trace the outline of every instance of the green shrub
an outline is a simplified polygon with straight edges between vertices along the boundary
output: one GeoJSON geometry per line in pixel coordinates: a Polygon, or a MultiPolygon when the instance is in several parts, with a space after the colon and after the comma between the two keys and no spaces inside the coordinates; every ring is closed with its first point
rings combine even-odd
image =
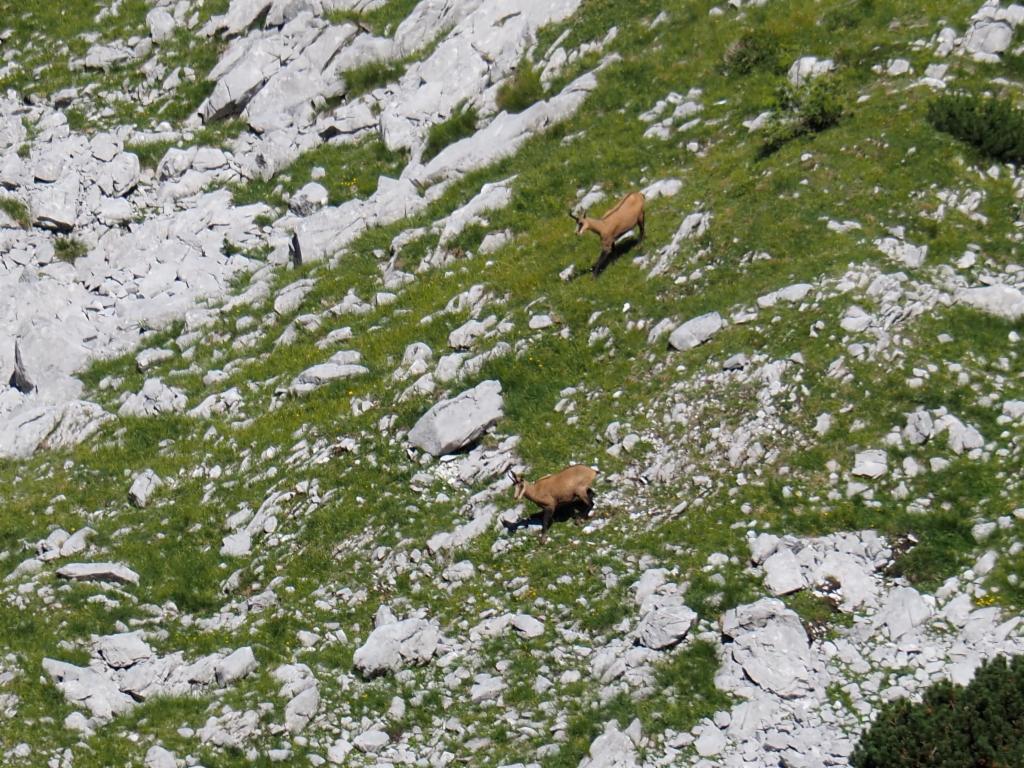
{"type": "Polygon", "coordinates": [[[1011,768],[1024,765],[1024,657],[1016,657],[1009,661],[1001,656],[979,667],[970,684],[965,687],[942,681],[927,689],[921,702],[915,704],[903,699],[886,705],[873,725],[864,733],[851,758],[854,768],[1011,768]]]}
{"type": "Polygon", "coordinates": [[[30,212],[27,206],[21,201],[12,197],[0,197],[0,210],[7,214],[15,223],[25,229],[29,228],[31,224],[30,212]]]}
{"type": "Polygon", "coordinates": [[[448,120],[432,126],[429,131],[423,159],[428,160],[437,154],[448,145],[471,135],[475,132],[478,115],[476,108],[459,105],[448,120]]]}
{"type": "Polygon", "coordinates": [[[544,97],[544,91],[539,72],[528,63],[523,62],[513,77],[507,80],[499,87],[496,97],[497,110],[512,113],[520,113],[544,97]]]}
{"type": "Polygon", "coordinates": [[[776,105],[773,116],[765,130],[765,141],[760,153],[763,158],[775,152],[787,143],[801,136],[823,131],[837,124],[844,114],[842,103],[834,80],[827,77],[820,77],[800,86],[788,84],[776,93],[776,105]]]}
{"type": "Polygon", "coordinates": [[[983,154],[997,160],[1014,163],[1024,162],[1024,112],[1016,108],[1010,99],[1005,97],[986,97],[968,94],[942,95],[930,102],[926,117],[933,127],[973,146],[983,154]]]}
{"type": "Polygon", "coordinates": [[[782,69],[781,46],[777,37],[771,32],[762,28],[747,30],[736,40],[727,47],[723,59],[723,72],[728,75],[746,75],[758,70],[777,73],[782,69]]]}
{"type": "Polygon", "coordinates": [[[79,258],[86,255],[88,250],[86,245],[80,240],[76,238],[68,236],[60,236],[56,238],[54,245],[56,258],[62,262],[72,263],[79,258]]]}

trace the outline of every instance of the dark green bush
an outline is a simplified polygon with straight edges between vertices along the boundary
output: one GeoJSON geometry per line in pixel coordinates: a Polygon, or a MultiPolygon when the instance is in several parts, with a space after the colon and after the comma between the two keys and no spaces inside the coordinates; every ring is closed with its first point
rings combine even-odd
{"type": "Polygon", "coordinates": [[[428,160],[436,155],[445,147],[461,139],[472,135],[475,131],[478,118],[477,109],[470,107],[461,106],[456,109],[448,120],[432,126],[429,131],[423,159],[428,160]]]}
{"type": "Polygon", "coordinates": [[[540,78],[540,72],[525,62],[520,65],[515,75],[500,86],[496,96],[496,103],[498,110],[513,113],[520,113],[544,97],[544,91],[540,78]]]}
{"type": "Polygon", "coordinates": [[[820,77],[800,86],[786,85],[777,92],[775,108],[772,120],[765,129],[765,142],[760,153],[762,157],[770,155],[792,140],[804,135],[821,132],[837,124],[844,114],[842,102],[834,81],[827,77],[820,77]]]}
{"type": "Polygon", "coordinates": [[[1005,162],[1018,163],[1024,161],[1024,112],[1016,108],[1010,99],[1005,97],[987,97],[969,94],[940,95],[928,105],[927,118],[933,127],[973,146],[981,153],[991,158],[1005,162]]]}
{"type": "Polygon", "coordinates": [[[777,37],[771,32],[763,28],[748,29],[736,40],[727,47],[723,59],[723,72],[728,75],[746,75],[758,70],[777,73],[783,68],[781,57],[782,47],[777,37]]]}
{"type": "Polygon", "coordinates": [[[1024,765],[1024,657],[1016,657],[1009,661],[1000,656],[979,667],[972,682],[964,688],[943,680],[928,689],[920,703],[898,700],[885,706],[876,721],[862,737],[851,758],[854,768],[1018,768],[1024,765]]]}

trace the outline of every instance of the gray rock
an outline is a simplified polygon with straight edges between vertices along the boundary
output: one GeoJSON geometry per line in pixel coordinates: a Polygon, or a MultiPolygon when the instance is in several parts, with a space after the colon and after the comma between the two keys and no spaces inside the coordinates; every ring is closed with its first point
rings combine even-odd
{"type": "Polygon", "coordinates": [[[153,657],[153,652],[149,645],[142,639],[140,632],[129,632],[100,637],[94,644],[95,650],[108,666],[114,669],[121,669],[130,667],[139,662],[153,657]]]}
{"type": "Polygon", "coordinates": [[[317,686],[314,685],[300,692],[289,701],[285,708],[285,726],[289,733],[296,734],[300,733],[304,730],[319,708],[321,699],[317,686]]]}
{"type": "Polygon", "coordinates": [[[985,19],[974,23],[964,37],[963,45],[968,52],[974,54],[1000,54],[1006,51],[1012,42],[1013,28],[1009,23],[985,19]]]}
{"type": "Polygon", "coordinates": [[[835,69],[835,64],[833,60],[829,59],[820,60],[813,56],[807,56],[797,59],[791,66],[787,75],[789,82],[794,85],[802,85],[813,79],[829,73],[835,69]]]}
{"type": "Polygon", "coordinates": [[[289,208],[299,216],[307,216],[327,205],[328,201],[328,191],[323,185],[316,182],[310,182],[296,192],[289,202],[289,208]]]}
{"type": "Polygon", "coordinates": [[[407,665],[422,665],[428,663],[436,651],[441,636],[436,625],[423,619],[412,618],[378,626],[370,635],[362,646],[355,651],[353,662],[355,669],[367,679],[391,672],[396,672],[407,665]]]}
{"type": "Polygon", "coordinates": [[[917,246],[894,237],[886,237],[875,241],[875,246],[891,259],[910,268],[916,268],[922,265],[927,255],[928,246],[917,246]]]}
{"type": "Polygon", "coordinates": [[[527,614],[520,613],[515,615],[511,621],[511,626],[522,635],[528,638],[534,638],[543,635],[544,631],[544,624],[535,618],[527,614]]]}
{"type": "Polygon", "coordinates": [[[638,768],[639,764],[635,745],[629,737],[619,729],[618,722],[613,720],[605,724],[604,732],[593,741],[589,749],[589,755],[580,762],[579,768],[638,768]]]}
{"type": "Polygon", "coordinates": [[[280,316],[290,314],[297,310],[307,295],[315,286],[315,280],[307,278],[293,282],[283,288],[274,301],[274,311],[280,316]]]}
{"type": "Polygon", "coordinates": [[[636,630],[637,642],[642,646],[655,650],[662,650],[673,647],[683,640],[697,620],[697,614],[686,606],[680,604],[659,607],[646,613],[641,620],[636,630]]]}
{"type": "Polygon", "coordinates": [[[247,530],[242,530],[228,535],[223,538],[222,545],[219,551],[222,556],[229,557],[243,557],[251,554],[252,544],[252,534],[247,530]]]}
{"type": "Polygon", "coordinates": [[[813,289],[812,285],[805,283],[797,283],[762,296],[757,299],[757,303],[760,308],[764,309],[773,307],[780,301],[784,301],[788,303],[798,303],[804,300],[808,293],[813,289]]]}
{"type": "Polygon", "coordinates": [[[94,720],[104,722],[111,720],[114,716],[128,712],[136,704],[132,698],[119,690],[116,683],[92,668],[83,668],[45,657],[42,663],[43,668],[72,706],[85,706],[94,720]]]}
{"type": "Polygon", "coordinates": [[[933,608],[915,589],[908,587],[896,587],[889,595],[887,599],[873,619],[875,625],[885,629],[891,640],[898,641],[908,635],[916,628],[928,620],[933,615],[933,608]]]}
{"type": "Polygon", "coordinates": [[[136,367],[139,372],[143,373],[154,366],[160,363],[173,358],[176,354],[172,351],[166,349],[152,348],[140,352],[136,357],[136,367]]]}
{"type": "Polygon", "coordinates": [[[245,646],[236,650],[228,656],[220,660],[215,667],[216,679],[219,685],[225,686],[247,676],[257,668],[258,663],[250,646],[245,646]]]}
{"type": "Polygon", "coordinates": [[[855,457],[855,464],[850,473],[856,476],[876,479],[885,475],[888,471],[887,464],[887,454],[884,450],[876,449],[869,450],[858,452],[855,457]]]}
{"type": "Polygon", "coordinates": [[[117,411],[122,416],[151,417],[163,413],[174,413],[183,412],[187,406],[187,398],[182,390],[165,385],[159,378],[147,379],[139,393],[129,396],[117,411]]]}
{"type": "Polygon", "coordinates": [[[379,752],[390,743],[390,738],[387,733],[381,730],[373,729],[360,734],[353,741],[353,745],[362,752],[370,754],[375,754],[379,752]]]}
{"type": "Polygon", "coordinates": [[[957,300],[963,303],[985,312],[1008,320],[1015,321],[1024,317],[1024,294],[1016,288],[1001,284],[996,284],[961,290],[957,295],[957,300]]]}
{"type": "Polygon", "coordinates": [[[177,768],[177,762],[174,754],[159,745],[155,745],[150,747],[145,756],[143,764],[144,768],[177,768]]]}
{"type": "Polygon", "coordinates": [[[795,554],[789,548],[778,550],[764,561],[763,567],[765,572],[765,584],[775,596],[787,594],[802,589],[807,585],[807,581],[803,573],[799,562],[795,554]]]}
{"type": "Polygon", "coordinates": [[[163,8],[154,8],[146,14],[146,24],[150,31],[150,35],[154,42],[160,43],[171,39],[177,26],[174,17],[163,8]]]}
{"type": "Polygon", "coordinates": [[[721,330],[724,326],[724,322],[719,312],[712,312],[687,321],[674,330],[669,337],[668,343],[672,348],[682,351],[688,350],[706,342],[721,330]]]}
{"type": "Polygon", "coordinates": [[[333,381],[340,380],[368,373],[368,369],[358,363],[362,356],[355,350],[341,350],[330,357],[327,362],[310,367],[302,372],[292,380],[289,388],[292,393],[300,395],[306,394],[333,381]]]}
{"type": "Polygon", "coordinates": [[[224,392],[211,395],[205,399],[197,406],[189,411],[188,415],[194,418],[208,419],[216,415],[234,414],[240,411],[244,401],[240,391],[236,386],[224,392]]]}
{"type": "Polygon", "coordinates": [[[922,408],[909,414],[907,418],[907,424],[902,433],[905,439],[912,445],[922,445],[928,441],[934,434],[934,423],[930,414],[922,408]]]}
{"type": "Polygon", "coordinates": [[[455,350],[467,350],[472,348],[480,338],[484,336],[497,325],[497,317],[492,315],[482,321],[472,319],[455,329],[449,335],[449,346],[455,350]]]}
{"type": "Polygon", "coordinates": [[[419,419],[408,435],[409,442],[414,446],[436,457],[460,450],[478,439],[503,416],[503,401],[500,381],[487,380],[451,399],[437,403],[419,419]]]}
{"type": "Polygon", "coordinates": [[[703,728],[694,745],[694,747],[700,757],[711,757],[720,754],[726,746],[726,735],[717,727],[713,724],[708,724],[703,728]]]}
{"type": "Polygon", "coordinates": [[[946,429],[949,448],[957,455],[984,447],[984,439],[980,432],[973,426],[965,425],[957,418],[947,414],[940,419],[939,427],[946,429]]]}
{"type": "Polygon", "coordinates": [[[802,695],[813,686],[814,673],[808,638],[798,615],[774,598],[764,598],[754,603],[737,607],[724,613],[720,622],[723,634],[734,639],[727,651],[731,657],[754,683],[768,691],[784,698],[792,698],[802,695]]]}
{"type": "Polygon", "coordinates": [[[60,548],[60,557],[69,557],[80,553],[86,549],[87,545],[87,539],[97,533],[91,527],[85,527],[70,535],[60,548]]]}
{"type": "Polygon", "coordinates": [[[59,577],[76,581],[91,581],[112,582],[136,585],[139,580],[139,575],[125,565],[117,563],[73,563],[62,567],[56,572],[59,577]]]}
{"type": "Polygon", "coordinates": [[[153,493],[164,484],[160,477],[151,469],[147,469],[137,475],[136,474],[128,494],[130,502],[138,508],[145,508],[148,504],[150,498],[153,493]]]}

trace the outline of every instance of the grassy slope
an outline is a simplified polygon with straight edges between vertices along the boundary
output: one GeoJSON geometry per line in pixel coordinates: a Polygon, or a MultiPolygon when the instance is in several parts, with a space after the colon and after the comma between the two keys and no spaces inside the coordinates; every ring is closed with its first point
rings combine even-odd
{"type": "MultiPolygon", "coordinates": [[[[286,321],[276,321],[250,355],[261,359],[210,389],[175,360],[155,372],[187,390],[191,404],[235,384],[242,388],[253,424],[238,430],[216,422],[216,436],[182,416],[120,422],[69,454],[0,465],[0,548],[13,553],[7,564],[53,527],[94,526],[103,557],[127,563],[141,574],[141,584],[112,611],[87,601],[100,587],[42,581],[57,602],[44,608],[41,595],[26,596],[25,608],[0,604],[0,639],[26,672],[12,686],[22,699],[18,717],[0,726],[0,744],[71,745],[73,735],[49,723],[71,711],[52,686],[39,680],[41,657],[85,660],[56,646],[59,638],[80,642],[144,615],[136,604],[173,602],[182,613],[209,616],[221,607],[220,582],[240,566],[244,593],[257,593],[276,575],[287,608],[248,619],[239,633],[204,633],[172,620],[160,650],[184,650],[187,656],[249,643],[261,661],[260,674],[216,700],[242,706],[270,700],[282,715],[269,670],[294,657],[296,630],[338,621],[352,639],[364,636],[378,603],[404,597],[452,627],[491,606],[549,616],[548,633],[536,641],[505,640],[486,647],[485,660],[511,660],[507,701],[530,713],[543,701],[530,687],[537,669],[562,642],[550,629],[553,622],[611,636],[613,626],[633,613],[625,589],[637,575],[639,556],[651,555],[692,582],[688,600],[706,619],[759,593],[739,566],[727,566],[723,587],[701,569],[711,552],[745,555],[743,537],[731,528],[748,502],[760,527],[778,532],[817,532],[874,526],[893,535],[913,531],[923,543],[901,562],[908,577],[929,588],[970,560],[972,517],[1006,515],[1016,504],[1009,463],[956,461],[947,473],[915,479],[911,498],[932,494],[933,512],[916,516],[885,492],[876,506],[856,500],[825,501],[828,459],[849,467],[853,454],[844,428],[859,420],[856,442],[871,448],[916,405],[945,406],[993,437],[1002,430],[941,360],[989,374],[999,357],[1014,355],[1006,324],[957,308],[903,329],[912,341],[898,366],[850,363],[853,381],[840,384],[822,374],[846,346],[837,321],[853,296],[810,313],[778,308],[686,354],[668,354],[628,322],[727,310],[789,283],[842,274],[851,262],[889,266],[869,240],[903,224],[911,241],[930,245],[929,264],[953,261],[971,241],[995,264],[1011,263],[1008,183],[980,180],[968,167],[979,160],[922,120],[929,92],[875,76],[869,67],[902,54],[921,72],[930,57],[907,50],[907,41],[933,34],[941,17],[961,24],[975,9],[967,2],[819,3],[779,0],[737,19],[708,17],[708,2],[591,1],[574,17],[568,45],[600,37],[615,23],[623,61],[602,73],[599,88],[578,117],[527,144],[517,156],[461,181],[417,220],[370,232],[333,268],[314,266],[281,275],[282,284],[311,273],[319,282],[300,311],[318,311],[337,302],[350,287],[366,299],[376,290],[377,250],[406,226],[427,224],[471,198],[482,182],[518,174],[511,206],[490,216],[491,229],[510,228],[514,242],[490,258],[476,256],[419,277],[391,307],[333,322],[348,326],[373,375],[332,386],[269,412],[273,390],[303,368],[327,357],[309,337],[281,350],[272,345],[286,321]],[[376,544],[422,543],[436,531],[450,529],[470,489],[454,491],[438,481],[426,495],[408,490],[415,471],[398,442],[375,427],[382,414],[397,413],[399,428],[408,428],[431,402],[422,398],[391,406],[402,386],[388,378],[408,342],[425,341],[439,354],[449,332],[466,318],[438,315],[425,326],[418,321],[476,282],[507,301],[490,309],[516,323],[507,341],[532,340],[525,359],[496,359],[465,385],[496,376],[504,386],[507,406],[500,433],[521,435],[521,457],[539,472],[573,461],[599,464],[606,475],[626,465],[605,455],[602,433],[613,419],[683,444],[693,436],[649,416],[649,406],[677,381],[711,370],[732,353],[804,354],[806,391],[784,419],[805,435],[819,412],[836,413],[839,426],[815,447],[779,445],[792,474],[783,480],[769,467],[751,469],[747,486],[719,490],[681,516],[651,524],[605,505],[610,524],[588,537],[569,526],[556,527],[546,549],[521,534],[507,553],[494,556],[488,535],[460,555],[475,563],[479,575],[449,594],[433,584],[381,583],[362,547],[336,548],[367,529],[376,544]],[[721,71],[726,48],[748,28],[776,35],[784,64],[802,54],[835,55],[847,114],[835,129],[796,141],[766,160],[757,160],[758,142],[739,124],[768,107],[782,78],[774,65],[731,77],[721,71]],[[561,283],[556,274],[571,262],[584,269],[596,254],[596,242],[575,240],[564,211],[582,189],[598,183],[613,196],[648,180],[681,177],[681,194],[649,204],[647,242],[612,265],[601,278],[561,283]],[[222,569],[218,551],[226,517],[302,480],[316,480],[330,500],[300,519],[281,520],[291,543],[257,546],[257,557],[222,569]],[[704,125],[666,142],[643,139],[639,115],[670,91],[682,92],[703,87],[704,125]],[[670,276],[647,280],[630,261],[668,241],[682,217],[699,203],[715,217],[702,241],[686,244],[670,276]],[[985,187],[987,228],[954,214],[937,224],[919,216],[935,206],[934,189],[985,187]],[[356,436],[361,449],[319,466],[283,465],[293,443],[356,436]],[[147,467],[177,481],[149,510],[128,507],[126,474],[147,467]],[[368,589],[367,603],[326,615],[313,607],[315,591],[324,586],[368,589]],[[591,393],[571,426],[552,408],[569,385],[591,393]],[[528,317],[543,310],[559,316],[568,337],[526,331],[528,317]],[[612,340],[602,352],[588,346],[589,318],[597,311],[612,340]],[[921,390],[905,385],[911,368],[935,360],[941,368],[921,390]],[[843,236],[827,232],[821,217],[859,220],[864,231],[843,236]],[[360,417],[351,416],[352,400],[366,396],[381,404],[360,417]],[[221,481],[192,476],[193,467],[224,468],[221,481]],[[532,588],[515,597],[502,585],[523,576],[532,588]],[[740,266],[749,251],[768,251],[772,260],[740,266]],[[704,275],[679,286],[672,279],[700,265],[704,275]],[[671,13],[668,24],[646,26],[662,7],[671,13]],[[601,568],[620,576],[619,587],[605,588],[601,568]],[[820,317],[828,330],[811,339],[807,327],[820,317]],[[691,139],[707,148],[702,158],[685,149],[691,139]],[[955,336],[952,346],[935,342],[941,331],[955,336]],[[261,472],[272,464],[282,469],[275,479],[261,472]],[[259,458],[273,446],[277,459],[259,458]]],[[[724,704],[709,682],[718,662],[706,646],[675,655],[661,674],[665,688],[638,706],[622,698],[592,708],[595,689],[584,664],[582,681],[567,685],[568,743],[544,765],[575,765],[606,718],[642,716],[648,730],[684,729],[724,704]]],[[[251,765],[242,754],[212,755],[174,733],[184,723],[197,728],[216,707],[203,699],[150,702],[93,736],[76,766],[123,764],[144,754],[152,736],[180,754],[194,753],[207,765],[251,765]]],[[[379,716],[402,685],[388,679],[338,692],[332,680],[350,665],[353,642],[300,656],[320,678],[328,713],[379,716]]],[[[547,736],[522,737],[494,724],[494,711],[428,696],[405,727],[456,716],[492,737],[485,762],[527,760],[547,736]]],[[[227,315],[199,348],[194,360],[204,372],[242,355],[230,347],[237,316],[268,312],[264,306],[227,315]]],[[[735,388],[706,410],[708,422],[736,420],[751,407],[751,392],[735,388]]],[[[98,364],[85,378],[94,387],[106,374],[124,376],[123,391],[137,391],[142,382],[129,358],[98,364]]],[[[666,511],[696,490],[684,481],[679,487],[638,490],[647,506],[666,511]]],[[[954,60],[958,83],[980,85],[1002,70],[954,60]]],[[[474,251],[485,231],[474,226],[453,245],[474,251]]],[[[1019,609],[1021,594],[1004,583],[998,598],[1019,609]]],[[[429,238],[405,251],[412,266],[432,242],[429,238]]],[[[1021,378],[1008,375],[1005,393],[1022,396],[1021,378]]],[[[692,455],[698,471],[718,471],[703,465],[699,445],[692,455]]],[[[418,671],[406,695],[430,674],[418,671]]],[[[95,396],[114,406],[110,391],[95,396]]]]}

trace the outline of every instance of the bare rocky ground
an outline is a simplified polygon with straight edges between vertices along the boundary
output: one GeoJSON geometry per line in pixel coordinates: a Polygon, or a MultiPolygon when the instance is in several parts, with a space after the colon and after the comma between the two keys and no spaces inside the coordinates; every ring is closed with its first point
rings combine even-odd
{"type": "MultiPolygon", "coordinates": [[[[601,308],[575,311],[547,295],[588,284],[560,265],[524,289],[495,275],[545,232],[502,226],[529,169],[514,164],[539,136],[572,150],[574,121],[600,108],[603,78],[632,57],[615,25],[575,30],[587,2],[424,0],[384,34],[358,20],[385,2],[235,0],[212,16],[190,0],[148,8],[145,33],[121,40],[92,39],[73,67],[91,73],[141,66],[146,85],[127,98],[156,102],[197,76],[162,62],[161,46],[175,34],[225,41],[203,102],[181,125],[114,125],[106,85],[27,100],[12,89],[0,99],[0,187],[13,205],[0,210],[0,372],[0,448],[9,510],[2,541],[5,656],[0,657],[5,765],[358,765],[845,766],[858,737],[883,704],[946,678],[965,684],[985,658],[1022,651],[1017,599],[1024,394],[1019,353],[1024,284],[1019,222],[989,223],[1022,196],[1014,167],[967,167],[957,186],[916,189],[903,210],[876,209],[855,220],[823,193],[812,246],[823,253],[855,243],[864,258],[796,275],[783,254],[750,248],[733,264],[712,235],[736,214],[688,197],[689,171],[630,169],[664,224],[614,265],[622,284],[665,281],[655,301],[615,292],[601,308]],[[511,502],[506,471],[536,466],[541,429],[554,444],[597,413],[590,442],[557,455],[602,467],[597,514],[539,548],[532,529],[508,536],[501,525],[529,512],[511,502]],[[238,187],[281,178],[306,153],[374,140],[405,158],[401,173],[338,205],[314,175],[285,202],[235,203],[238,187]],[[516,113],[499,108],[499,91],[526,59],[549,90],[516,113]],[[919,242],[906,216],[998,232],[983,242],[919,242]],[[428,156],[431,130],[471,105],[479,113],[474,132],[428,156]],[[348,99],[345,76],[370,64],[407,62],[389,83],[348,99]],[[558,365],[556,396],[533,401],[513,372],[558,365]],[[916,579],[913,557],[950,530],[956,557],[916,579]],[[202,127],[231,116],[245,125],[221,147],[193,143],[202,127]],[[130,148],[155,140],[173,143],[151,169],[130,148]],[[629,371],[617,388],[577,371],[583,356],[589,368],[629,371]],[[370,250],[373,281],[347,277],[346,264],[370,250]],[[74,131],[66,114],[71,105],[108,128],[74,131]],[[736,269],[737,291],[715,293],[716,279],[736,269]],[[131,465],[102,464],[123,449],[131,465]]],[[[865,97],[954,88],[956,66],[1001,66],[1024,11],[991,4],[906,34],[900,54],[876,63],[865,97]]],[[[695,82],[645,96],[635,133],[704,160],[731,134],[756,138],[764,115],[727,112],[695,82]]],[[[797,84],[849,66],[809,54],[790,57],[784,78],[797,84]]],[[[634,21],[654,36],[694,16],[680,4],[634,21]]],[[[792,160],[815,185],[831,161],[812,145],[792,160]]],[[[738,30],[758,2],[699,9],[738,30]]],[[[856,156],[897,146],[907,159],[919,151],[890,135],[842,149],[856,156]]],[[[621,190],[577,186],[574,206],[599,209],[621,190]]],[[[118,3],[98,9],[97,24],[120,13],[118,3]]]]}

